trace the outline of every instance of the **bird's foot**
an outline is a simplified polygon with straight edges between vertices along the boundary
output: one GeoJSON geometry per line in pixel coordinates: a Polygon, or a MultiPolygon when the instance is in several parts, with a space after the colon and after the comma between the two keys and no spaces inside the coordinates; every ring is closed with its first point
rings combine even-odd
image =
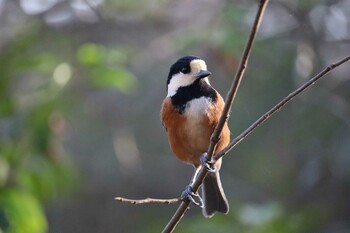
{"type": "Polygon", "coordinates": [[[203,203],[202,199],[199,195],[198,193],[194,193],[192,189],[191,185],[188,185],[184,191],[182,192],[181,196],[181,200],[183,201],[187,201],[191,202],[196,205],[202,208],[203,208],[203,203]]]}
{"type": "Polygon", "coordinates": [[[205,153],[204,153],[200,156],[200,160],[202,164],[202,166],[204,166],[208,172],[209,172],[213,173],[217,171],[217,170],[212,162],[208,160],[206,151],[205,153]]]}

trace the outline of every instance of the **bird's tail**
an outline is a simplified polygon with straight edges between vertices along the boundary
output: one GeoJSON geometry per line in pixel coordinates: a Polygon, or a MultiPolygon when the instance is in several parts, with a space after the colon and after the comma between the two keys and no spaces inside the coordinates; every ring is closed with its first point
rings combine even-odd
{"type": "Polygon", "coordinates": [[[202,196],[204,204],[203,213],[204,216],[209,218],[213,216],[215,212],[219,212],[227,214],[229,210],[229,205],[226,198],[221,182],[219,172],[216,172],[212,173],[208,173],[203,182],[202,189],[202,196]]]}

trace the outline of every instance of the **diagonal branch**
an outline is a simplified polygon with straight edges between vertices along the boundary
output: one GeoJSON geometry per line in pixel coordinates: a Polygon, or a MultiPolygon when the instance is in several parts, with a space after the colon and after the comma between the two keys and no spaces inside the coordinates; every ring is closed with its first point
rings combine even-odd
{"type": "MultiPolygon", "coordinates": [[[[232,104],[234,100],[239,86],[248,63],[249,56],[251,52],[253,43],[255,38],[268,2],[268,0],[260,0],[260,4],[246,45],[244,50],[240,64],[236,74],[225,101],[226,102],[221,116],[219,121],[211,137],[210,144],[207,152],[208,160],[211,160],[213,153],[218,142],[223,128],[229,116],[232,104]]],[[[187,202],[182,202],[177,210],[166,226],[163,230],[163,232],[172,232],[175,228],[184,215],[189,206],[190,203],[186,201],[187,202]]],[[[192,191],[197,192],[205,177],[207,173],[207,169],[203,168],[199,171],[197,178],[194,182],[192,186],[192,191]]]]}
{"type": "Polygon", "coordinates": [[[278,111],[286,104],[299,94],[312,85],[317,81],[323,77],[328,73],[337,67],[341,65],[350,60],[350,56],[347,57],[335,63],[329,65],[322,71],[300,87],[291,93],[282,100],[263,115],[257,120],[249,127],[238,136],[231,141],[229,145],[228,145],[221,151],[216,154],[213,158],[214,162],[215,161],[219,159],[225,155],[233,148],[239,143],[243,140],[259,126],[272,116],[272,115],[278,111]]]}
{"type": "MultiPolygon", "coordinates": [[[[317,81],[322,78],[327,74],[334,69],[350,60],[350,56],[349,56],[335,63],[329,65],[322,71],[286,97],[264,114],[249,127],[238,136],[231,141],[229,145],[227,145],[224,149],[219,152],[213,157],[213,161],[215,161],[226,155],[233,148],[242,141],[251,133],[263,123],[271,117],[272,115],[278,111],[285,105],[312,85],[317,81]]],[[[131,199],[120,197],[116,197],[115,200],[119,202],[127,203],[136,205],[141,204],[148,204],[152,203],[159,204],[172,204],[181,201],[181,198],[163,199],[148,198],[135,200],[136,199],[131,199]]]]}

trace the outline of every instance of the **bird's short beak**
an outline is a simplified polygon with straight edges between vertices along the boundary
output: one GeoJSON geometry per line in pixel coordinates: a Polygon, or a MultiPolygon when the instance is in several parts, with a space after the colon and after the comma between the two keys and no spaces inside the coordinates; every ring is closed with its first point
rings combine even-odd
{"type": "Polygon", "coordinates": [[[210,73],[212,72],[210,72],[206,70],[200,70],[199,72],[195,74],[195,78],[199,78],[199,79],[207,77],[212,74],[210,73]]]}

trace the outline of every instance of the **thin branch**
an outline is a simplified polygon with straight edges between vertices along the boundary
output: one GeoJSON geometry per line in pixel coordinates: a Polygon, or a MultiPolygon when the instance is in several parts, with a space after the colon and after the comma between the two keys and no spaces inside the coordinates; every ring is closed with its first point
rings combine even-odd
{"type": "MultiPolygon", "coordinates": [[[[230,144],[217,154],[213,158],[213,162],[219,159],[225,155],[239,143],[244,140],[247,136],[268,119],[275,113],[278,111],[295,97],[300,94],[317,81],[334,69],[350,60],[350,56],[349,56],[335,63],[328,65],[326,68],[303,85],[291,93],[263,115],[248,128],[230,142],[230,144]]],[[[133,199],[129,199],[121,197],[116,197],[115,200],[121,202],[127,203],[135,205],[142,204],[158,203],[159,204],[172,204],[181,201],[181,198],[165,199],[146,198],[137,200],[133,199]]],[[[176,223],[173,227],[169,229],[165,228],[162,232],[172,232],[178,223],[184,215],[189,208],[189,202],[183,202],[180,206],[177,211],[181,213],[180,219],[176,223]]],[[[173,215],[173,218],[178,216],[173,215]]],[[[167,226],[168,227],[170,221],[167,226]]]]}
{"type": "Polygon", "coordinates": [[[154,204],[152,203],[161,204],[171,204],[176,203],[182,200],[181,199],[181,198],[163,199],[148,198],[136,200],[134,199],[129,199],[121,197],[116,197],[115,200],[119,202],[122,202],[131,204],[135,205],[144,204],[154,204]]]}
{"type": "Polygon", "coordinates": [[[291,93],[263,115],[248,128],[244,131],[238,136],[232,140],[228,146],[227,146],[221,151],[215,155],[213,159],[215,161],[219,159],[225,155],[233,148],[239,143],[243,140],[259,126],[268,119],[290,101],[299,94],[312,85],[317,81],[323,77],[328,73],[337,67],[350,60],[350,56],[347,57],[335,63],[328,65],[326,68],[303,85],[291,93]]]}
{"type": "MultiPolygon", "coordinates": [[[[249,56],[251,52],[252,46],[255,38],[263,16],[268,0],[260,0],[260,4],[246,45],[243,53],[241,61],[233,82],[226,98],[225,105],[222,114],[218,123],[211,137],[210,144],[207,152],[208,156],[208,160],[211,160],[217,143],[219,141],[220,135],[225,124],[229,116],[232,104],[234,100],[239,86],[248,63],[249,56]]],[[[187,200],[186,202],[182,202],[177,210],[166,226],[163,230],[164,233],[172,232],[175,228],[184,215],[190,204],[187,200]]],[[[205,177],[207,173],[207,169],[202,168],[192,186],[192,191],[197,192],[205,177]]]]}
{"type": "MultiPolygon", "coordinates": [[[[213,159],[214,163],[216,161],[225,155],[239,143],[243,140],[258,127],[268,119],[290,101],[328,73],[339,66],[350,60],[350,56],[349,56],[337,62],[332,64],[328,66],[322,71],[318,74],[312,78],[306,83],[290,94],[267,112],[263,115],[248,128],[230,142],[230,144],[221,151],[214,156],[213,159]]],[[[149,198],[138,200],[124,198],[120,197],[116,197],[115,200],[121,202],[129,203],[134,205],[141,204],[157,203],[162,204],[170,204],[179,202],[182,198],[164,199],[159,199],[149,198]]],[[[178,209],[172,218],[162,232],[172,232],[175,228],[178,223],[182,218],[189,208],[189,202],[182,202],[178,209]]],[[[201,169],[200,173],[197,179],[193,185],[193,190],[197,191],[204,178],[207,173],[205,169],[201,169]],[[205,175],[201,176],[202,172],[205,175]]],[[[245,68],[243,66],[241,73],[245,68]]],[[[245,58],[247,59],[250,54],[245,58]]],[[[235,94],[231,95],[234,97],[235,94]]],[[[228,116],[225,117],[227,120],[228,116]]]]}

